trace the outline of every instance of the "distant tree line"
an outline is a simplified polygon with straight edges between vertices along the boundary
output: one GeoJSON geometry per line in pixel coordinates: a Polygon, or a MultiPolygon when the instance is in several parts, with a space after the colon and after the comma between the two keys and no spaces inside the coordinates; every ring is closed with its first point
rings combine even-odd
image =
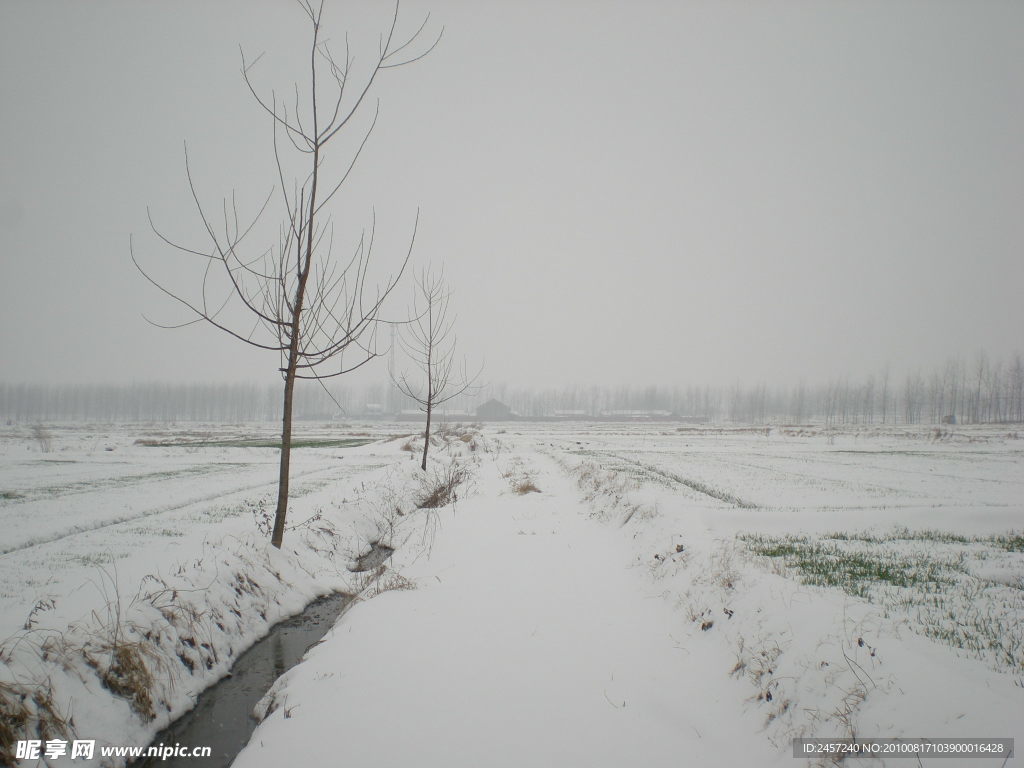
{"type": "MultiPolygon", "coordinates": [[[[98,421],[103,422],[212,422],[235,423],[261,421],[280,421],[283,413],[279,385],[138,383],[115,385],[75,384],[36,385],[0,383],[0,416],[6,422],[98,421]]],[[[329,396],[320,386],[297,387],[295,417],[302,419],[329,419],[340,410],[335,400],[344,405],[349,399],[345,390],[335,387],[329,396]]]]}
{"type": "MultiPolygon", "coordinates": [[[[740,383],[729,387],[665,386],[627,387],[580,386],[542,389],[489,385],[473,395],[452,400],[444,419],[470,420],[476,405],[490,398],[499,399],[522,418],[598,418],[603,416],[666,415],[716,422],[779,424],[823,423],[829,425],[1024,423],[1024,359],[1019,353],[1006,360],[993,360],[981,353],[973,360],[953,359],[929,372],[916,372],[897,379],[887,368],[859,379],[842,377],[823,384],[782,387],[740,383]]],[[[282,417],[279,385],[138,383],[121,385],[67,384],[44,386],[0,383],[0,417],[6,422],[117,421],[197,421],[222,422],[279,421],[282,417]]],[[[331,387],[329,392],[315,382],[296,387],[294,414],[296,419],[311,420],[417,412],[418,404],[398,391],[392,384],[382,382],[356,387],[331,387]]]]}
{"type": "Polygon", "coordinates": [[[758,424],[823,422],[827,425],[1010,423],[1024,423],[1024,359],[1019,353],[1006,360],[992,360],[980,353],[971,363],[956,358],[927,373],[915,372],[897,380],[887,368],[859,379],[844,377],[819,385],[798,384],[786,387],[738,383],[730,387],[664,386],[630,387],[577,387],[542,389],[489,388],[486,395],[503,401],[522,417],[579,416],[669,414],[714,422],[727,421],[758,424]]]}

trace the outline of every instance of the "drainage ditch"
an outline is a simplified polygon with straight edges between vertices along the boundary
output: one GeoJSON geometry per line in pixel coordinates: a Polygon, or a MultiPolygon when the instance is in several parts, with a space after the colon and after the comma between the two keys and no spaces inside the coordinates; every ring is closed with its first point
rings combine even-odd
{"type": "Polygon", "coordinates": [[[177,744],[188,747],[207,746],[211,748],[211,758],[172,757],[165,760],[158,757],[145,758],[132,764],[132,768],[228,768],[248,741],[257,724],[251,713],[254,707],[278,677],[297,663],[311,646],[323,637],[353,597],[343,593],[335,593],[311,602],[303,612],[276,624],[267,635],[238,657],[231,669],[231,674],[200,694],[195,707],[158,734],[149,746],[173,746],[177,744]]]}

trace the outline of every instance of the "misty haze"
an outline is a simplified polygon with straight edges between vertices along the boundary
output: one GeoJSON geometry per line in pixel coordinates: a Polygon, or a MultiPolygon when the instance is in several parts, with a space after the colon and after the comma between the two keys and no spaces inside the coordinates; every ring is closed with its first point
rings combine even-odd
{"type": "Polygon", "coordinates": [[[473,766],[1010,765],[1024,713],[1024,6],[1017,2],[550,0],[248,0],[172,4],[11,0],[0,7],[0,360],[0,765],[264,767],[287,765],[473,766]]]}

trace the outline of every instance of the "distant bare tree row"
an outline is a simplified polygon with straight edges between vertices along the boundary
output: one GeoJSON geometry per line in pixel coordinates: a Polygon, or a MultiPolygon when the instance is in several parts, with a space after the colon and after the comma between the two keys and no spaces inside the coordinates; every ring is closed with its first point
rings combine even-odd
{"type": "MultiPolygon", "coordinates": [[[[1024,359],[1020,354],[1001,361],[979,354],[973,361],[953,360],[928,372],[915,373],[898,379],[886,370],[858,379],[845,378],[819,385],[769,387],[761,384],[727,387],[576,387],[541,389],[515,389],[498,385],[472,395],[463,395],[447,404],[450,419],[471,419],[476,404],[493,397],[504,402],[523,418],[534,418],[643,414],[690,417],[716,422],[729,421],[758,424],[811,422],[841,425],[976,423],[1024,423],[1024,359]]],[[[251,385],[189,385],[137,384],[117,386],[67,385],[40,387],[0,384],[0,419],[25,423],[84,420],[103,421],[199,421],[222,422],[271,421],[281,419],[280,393],[276,388],[251,385]]],[[[418,403],[384,382],[358,387],[331,387],[329,395],[314,384],[296,388],[295,418],[326,420],[337,414],[356,417],[371,413],[386,416],[400,412],[419,413],[418,403]]]]}
{"type": "Polygon", "coordinates": [[[993,360],[981,353],[971,363],[956,358],[929,372],[914,372],[897,382],[888,368],[858,380],[847,377],[819,385],[798,384],[790,387],[769,387],[764,384],[737,384],[729,388],[661,386],[608,388],[604,387],[579,387],[556,389],[527,389],[491,388],[487,394],[503,401],[523,417],[637,415],[669,414],[700,419],[760,424],[822,422],[828,425],[950,423],[1024,423],[1024,360],[1019,353],[1006,360],[993,360]]]}
{"type": "MultiPolygon", "coordinates": [[[[260,385],[248,383],[218,384],[150,382],[114,385],[98,384],[67,384],[45,385],[0,383],[0,423],[73,422],[208,422],[213,423],[280,422],[283,413],[279,384],[260,385]]],[[[339,417],[359,417],[368,414],[420,413],[417,403],[383,381],[360,386],[329,384],[326,389],[317,382],[297,383],[294,394],[293,413],[296,420],[328,420],[339,417]]],[[[450,404],[455,408],[471,412],[477,400],[463,395],[450,404]]]]}
{"type": "MultiPolygon", "coordinates": [[[[0,384],[0,419],[19,423],[91,421],[96,422],[204,422],[225,423],[281,421],[280,385],[230,384],[183,384],[139,383],[124,385],[94,385],[72,384],[50,385],[0,384]]],[[[355,402],[351,390],[332,386],[330,395],[314,384],[296,388],[295,417],[299,419],[326,419],[339,412],[334,400],[347,407],[355,402]]],[[[358,395],[358,408],[362,408],[362,391],[358,395]]]]}

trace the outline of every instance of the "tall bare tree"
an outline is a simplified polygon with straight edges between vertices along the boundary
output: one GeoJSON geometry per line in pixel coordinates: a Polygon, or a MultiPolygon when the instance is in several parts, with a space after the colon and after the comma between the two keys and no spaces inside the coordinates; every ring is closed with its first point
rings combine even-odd
{"type": "Polygon", "coordinates": [[[454,332],[454,317],[448,315],[451,294],[446,285],[442,273],[433,273],[426,267],[417,279],[411,317],[400,333],[401,346],[418,371],[414,380],[404,373],[393,380],[400,392],[415,401],[426,414],[426,421],[421,468],[426,470],[433,411],[439,406],[469,391],[480,373],[468,377],[464,361],[459,370],[455,369],[456,336],[454,332]]]}
{"type": "Polygon", "coordinates": [[[153,277],[139,264],[132,246],[132,260],[147,280],[188,310],[192,318],[171,328],[203,321],[253,347],[277,353],[284,386],[278,498],[271,544],[281,548],[287,514],[294,387],[298,379],[313,379],[319,381],[351,372],[379,355],[375,341],[382,305],[396,286],[409,261],[416,235],[415,224],[399,268],[381,284],[369,287],[369,268],[374,252],[376,219],[355,239],[350,255],[342,260],[332,259],[333,227],[326,207],[346,183],[375,126],[379,102],[368,127],[359,128],[354,118],[366,111],[367,97],[381,73],[420,60],[438,44],[441,34],[429,44],[422,40],[429,15],[415,32],[400,41],[396,36],[400,7],[396,1],[388,30],[381,36],[376,56],[360,80],[346,36],[344,59],[337,59],[322,38],[323,2],[298,1],[312,28],[308,54],[309,79],[304,96],[297,82],[287,104],[272,92],[269,99],[259,94],[249,75],[258,60],[248,63],[243,51],[241,72],[246,87],[273,124],[273,149],[284,216],[275,241],[269,248],[250,249],[246,240],[276,194],[272,189],[254,218],[241,222],[234,195],[215,212],[200,201],[185,148],[186,174],[194,204],[207,238],[206,247],[189,247],[166,237],[148,217],[156,237],[177,251],[201,259],[204,266],[199,294],[191,298],[153,277]],[[327,176],[323,166],[326,148],[336,138],[349,135],[353,150],[337,176],[327,176]],[[292,181],[286,181],[286,153],[295,153],[304,171],[292,181]],[[213,274],[220,274],[219,289],[213,274]]]}

